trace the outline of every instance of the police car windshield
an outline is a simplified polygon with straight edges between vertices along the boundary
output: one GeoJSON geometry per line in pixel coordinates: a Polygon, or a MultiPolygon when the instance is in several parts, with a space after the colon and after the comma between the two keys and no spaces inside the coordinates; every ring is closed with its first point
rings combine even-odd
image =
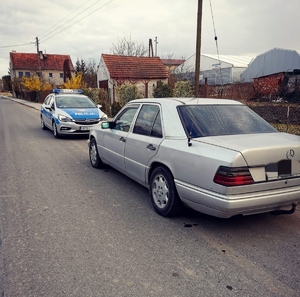
{"type": "Polygon", "coordinates": [[[62,96],[56,96],[55,101],[56,99],[56,106],[59,108],[95,108],[96,106],[94,102],[89,98],[86,96],[82,95],[78,96],[72,95],[66,95],[62,96]]]}

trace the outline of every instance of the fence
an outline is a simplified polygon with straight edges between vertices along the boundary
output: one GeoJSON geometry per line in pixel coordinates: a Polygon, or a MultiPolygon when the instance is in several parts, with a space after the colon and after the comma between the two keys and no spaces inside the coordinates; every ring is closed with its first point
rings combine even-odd
{"type": "MultiPolygon", "coordinates": [[[[252,83],[237,83],[239,84],[221,85],[202,85],[199,91],[200,92],[199,97],[216,98],[223,98],[232,99],[240,101],[248,106],[267,121],[276,127],[280,131],[292,133],[300,135],[300,104],[287,102],[274,101],[271,100],[260,102],[266,98],[260,98],[256,92],[252,83]]],[[[300,98],[294,98],[294,101],[300,102],[300,98]]]]}

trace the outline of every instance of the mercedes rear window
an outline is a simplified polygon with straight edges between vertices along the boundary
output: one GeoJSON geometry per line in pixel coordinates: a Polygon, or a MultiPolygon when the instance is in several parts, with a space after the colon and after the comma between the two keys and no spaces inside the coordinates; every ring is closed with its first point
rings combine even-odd
{"type": "Polygon", "coordinates": [[[268,133],[278,132],[277,130],[248,107],[243,105],[184,105],[176,107],[187,135],[193,138],[209,136],[232,135],[245,134],[268,133]]]}

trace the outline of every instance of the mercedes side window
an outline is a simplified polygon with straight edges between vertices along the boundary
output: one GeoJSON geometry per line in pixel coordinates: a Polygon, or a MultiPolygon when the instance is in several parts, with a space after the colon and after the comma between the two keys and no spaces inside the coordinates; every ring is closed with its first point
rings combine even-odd
{"type": "Polygon", "coordinates": [[[161,122],[160,111],[159,111],[154,122],[154,124],[151,132],[151,136],[161,138],[163,137],[162,132],[162,127],[161,122]]]}
{"type": "Polygon", "coordinates": [[[128,132],[130,128],[132,122],[138,108],[138,106],[134,106],[126,108],[119,116],[118,116],[114,122],[114,129],[123,131],[128,132]]]}
{"type": "Polygon", "coordinates": [[[133,131],[133,133],[149,136],[158,137],[162,137],[162,132],[160,114],[159,106],[157,105],[152,105],[144,104],[141,109],[137,118],[133,131]]]}

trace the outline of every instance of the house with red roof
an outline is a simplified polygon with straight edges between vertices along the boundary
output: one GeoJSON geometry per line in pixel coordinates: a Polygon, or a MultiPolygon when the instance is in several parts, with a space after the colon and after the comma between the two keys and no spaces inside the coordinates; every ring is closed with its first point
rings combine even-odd
{"type": "Polygon", "coordinates": [[[14,51],[10,53],[10,70],[11,80],[13,81],[19,78],[32,76],[37,75],[55,87],[61,84],[73,75],[75,71],[71,59],[69,55],[47,54],[43,54],[42,52],[36,53],[18,53],[14,51]]]}
{"type": "Polygon", "coordinates": [[[168,73],[169,73],[175,70],[178,66],[182,65],[185,61],[184,59],[177,59],[167,58],[165,59],[161,59],[163,63],[167,69],[168,73]]]}
{"type": "Polygon", "coordinates": [[[142,97],[146,98],[153,97],[152,93],[158,81],[162,81],[164,83],[168,83],[168,71],[159,57],[146,57],[126,56],[118,55],[102,54],[97,73],[97,81],[98,87],[107,90],[111,102],[117,101],[116,87],[126,83],[130,83],[136,85],[142,97]]]}

